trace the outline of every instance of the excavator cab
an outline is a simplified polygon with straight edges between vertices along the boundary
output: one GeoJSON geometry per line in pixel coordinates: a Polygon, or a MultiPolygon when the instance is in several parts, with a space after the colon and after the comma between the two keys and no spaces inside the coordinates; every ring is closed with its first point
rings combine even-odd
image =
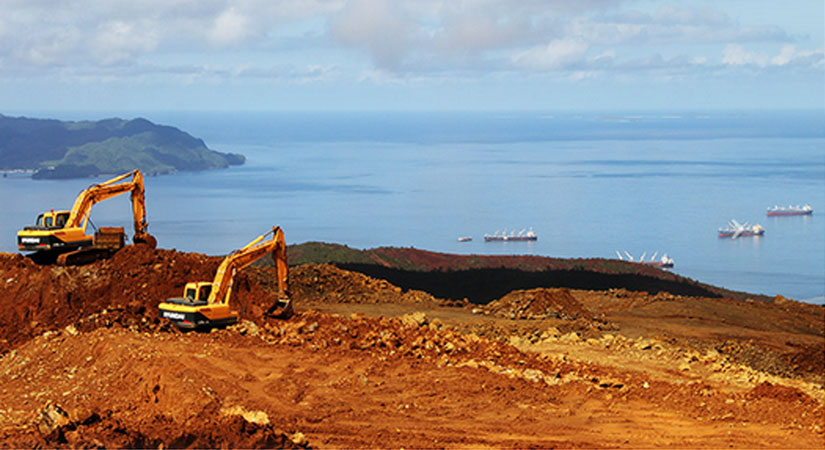
{"type": "Polygon", "coordinates": [[[184,298],[193,304],[206,304],[212,289],[212,282],[188,282],[184,289],[184,298]]]}
{"type": "Polygon", "coordinates": [[[65,225],[70,215],[70,211],[52,211],[40,214],[37,218],[34,226],[28,226],[23,229],[30,230],[45,230],[62,229],[65,225]]]}

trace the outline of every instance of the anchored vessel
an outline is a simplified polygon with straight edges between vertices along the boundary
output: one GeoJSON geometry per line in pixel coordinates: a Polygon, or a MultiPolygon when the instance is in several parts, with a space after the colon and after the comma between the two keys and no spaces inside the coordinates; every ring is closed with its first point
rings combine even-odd
{"type": "Polygon", "coordinates": [[[506,231],[497,231],[492,235],[485,234],[484,237],[485,242],[498,241],[536,241],[537,237],[536,233],[530,227],[529,231],[522,229],[517,235],[513,229],[508,235],[506,231]]]}
{"type": "Polygon", "coordinates": [[[658,251],[653,254],[649,260],[645,261],[646,252],[642,254],[637,262],[630,253],[626,251],[624,252],[627,258],[625,259],[619,251],[616,251],[619,260],[628,261],[650,266],[661,269],[674,267],[675,260],[664,254],[658,261],[656,258],[658,251]]]}
{"type": "Polygon", "coordinates": [[[731,238],[735,239],[739,237],[760,236],[764,235],[765,231],[764,227],[758,224],[754,225],[748,225],[748,223],[740,224],[735,220],[731,220],[726,228],[719,228],[718,233],[718,237],[723,238],[731,238]]]}
{"type": "Polygon", "coordinates": [[[767,209],[767,216],[783,216],[806,215],[811,215],[813,211],[812,207],[807,204],[801,207],[799,206],[792,206],[790,205],[786,207],[782,206],[775,206],[767,209]]]}

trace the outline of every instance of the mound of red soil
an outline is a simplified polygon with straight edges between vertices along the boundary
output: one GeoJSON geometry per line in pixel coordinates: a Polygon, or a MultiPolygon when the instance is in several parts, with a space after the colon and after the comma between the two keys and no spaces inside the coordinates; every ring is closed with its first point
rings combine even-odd
{"type": "Polygon", "coordinates": [[[593,320],[593,315],[574,298],[568,289],[563,288],[553,289],[538,288],[538,289],[513,291],[500,299],[492,302],[483,307],[482,310],[490,314],[512,319],[533,319],[556,318],[568,320],[574,320],[578,319],[593,320]]]}
{"type": "Polygon", "coordinates": [[[110,411],[96,412],[81,409],[66,413],[59,405],[49,403],[40,410],[36,422],[38,429],[0,438],[3,447],[34,448],[244,448],[297,449],[307,447],[305,440],[299,440],[266,424],[261,424],[247,421],[243,416],[222,414],[214,408],[200,412],[199,417],[187,424],[175,423],[160,413],[141,424],[128,423],[110,411]]]}
{"type": "MultiPolygon", "coordinates": [[[[184,253],[136,245],[125,247],[109,259],[82,266],[40,266],[18,254],[0,254],[0,353],[4,353],[37,335],[49,330],[57,330],[74,323],[86,330],[115,323],[152,331],[169,324],[159,320],[157,306],[167,298],[180,297],[187,281],[211,281],[222,258],[193,253],[184,253]]],[[[289,276],[289,295],[296,305],[312,302],[335,303],[439,303],[437,299],[425,292],[413,290],[405,291],[385,281],[346,271],[331,265],[310,265],[293,267],[289,276]]],[[[235,275],[232,292],[231,305],[240,312],[242,318],[257,321],[277,299],[276,275],[273,268],[251,267],[235,275]]]]}
{"type": "MultiPolygon", "coordinates": [[[[157,305],[168,298],[181,296],[186,283],[192,281],[211,281],[222,258],[193,253],[180,253],[173,250],[153,249],[143,245],[132,245],[122,249],[109,259],[82,266],[41,266],[18,254],[0,254],[0,354],[45,331],[60,329],[84,317],[109,309],[128,311],[138,322],[159,325],[157,305]]],[[[232,301],[243,315],[258,317],[276,298],[257,283],[251,283],[246,274],[240,273],[235,278],[232,301]]]]}
{"type": "Polygon", "coordinates": [[[289,290],[290,296],[296,303],[309,302],[334,303],[438,303],[437,299],[423,291],[412,290],[404,291],[399,287],[393,285],[385,280],[372,278],[360,273],[347,271],[330,264],[304,264],[290,269],[289,290]]]}

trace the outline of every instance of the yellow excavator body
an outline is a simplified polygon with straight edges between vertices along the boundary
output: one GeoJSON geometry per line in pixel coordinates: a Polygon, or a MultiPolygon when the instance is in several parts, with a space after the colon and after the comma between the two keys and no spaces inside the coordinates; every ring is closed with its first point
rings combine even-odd
{"type": "Polygon", "coordinates": [[[39,214],[34,225],[25,227],[17,233],[19,251],[32,251],[42,255],[51,255],[61,264],[83,263],[92,261],[102,256],[107,256],[123,246],[123,228],[102,228],[93,235],[86,234],[92,207],[97,203],[121,194],[130,193],[133,211],[134,241],[156,247],[156,240],[147,231],[144,185],[142,175],[137,169],[102,183],[90,186],[79,194],[71,210],[50,211],[39,214]]]}
{"type": "Polygon", "coordinates": [[[218,303],[210,305],[208,301],[214,282],[187,282],[184,288],[184,297],[169,299],[160,305],[161,316],[170,319],[180,328],[197,328],[229,325],[238,321],[240,315],[235,311],[231,311],[229,305],[218,303]]]}
{"type": "Polygon", "coordinates": [[[77,226],[66,227],[66,223],[70,215],[71,211],[51,211],[39,214],[33,227],[26,227],[18,233],[18,248],[22,251],[45,251],[58,250],[63,248],[72,249],[92,245],[94,241],[93,236],[86,235],[84,227],[77,226]]]}
{"type": "Polygon", "coordinates": [[[237,322],[241,316],[230,308],[230,301],[234,276],[237,272],[266,254],[271,253],[275,264],[278,288],[278,300],[266,313],[272,317],[287,318],[293,311],[287,292],[288,267],[284,234],[280,227],[276,226],[267,233],[257,238],[242,248],[228,255],[221,263],[212,282],[189,282],[185,284],[183,297],[168,299],[159,305],[159,316],[170,320],[178,327],[184,329],[205,329],[230,325],[237,322]],[[272,234],[272,240],[265,241],[266,235],[272,234]]]}

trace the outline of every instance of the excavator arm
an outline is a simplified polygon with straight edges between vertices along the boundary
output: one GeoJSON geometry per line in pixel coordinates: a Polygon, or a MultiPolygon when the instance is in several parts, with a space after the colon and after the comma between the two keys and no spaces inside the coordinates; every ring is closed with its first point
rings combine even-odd
{"type": "Polygon", "coordinates": [[[97,203],[130,191],[133,213],[134,241],[147,243],[154,247],[156,243],[155,238],[147,233],[147,228],[144,184],[142,173],[138,170],[133,171],[99,184],[93,185],[81,192],[76,199],[66,223],[66,227],[79,227],[85,231],[92,207],[97,203]],[[130,177],[131,181],[120,182],[130,177]]]}
{"type": "Polygon", "coordinates": [[[267,254],[271,252],[276,268],[278,288],[280,297],[286,295],[288,268],[284,234],[280,227],[274,226],[270,232],[260,236],[242,248],[227,256],[218,268],[213,282],[213,286],[207,304],[228,304],[231,293],[232,284],[235,273],[267,254]],[[271,234],[273,238],[265,241],[266,237],[271,234]]]}

